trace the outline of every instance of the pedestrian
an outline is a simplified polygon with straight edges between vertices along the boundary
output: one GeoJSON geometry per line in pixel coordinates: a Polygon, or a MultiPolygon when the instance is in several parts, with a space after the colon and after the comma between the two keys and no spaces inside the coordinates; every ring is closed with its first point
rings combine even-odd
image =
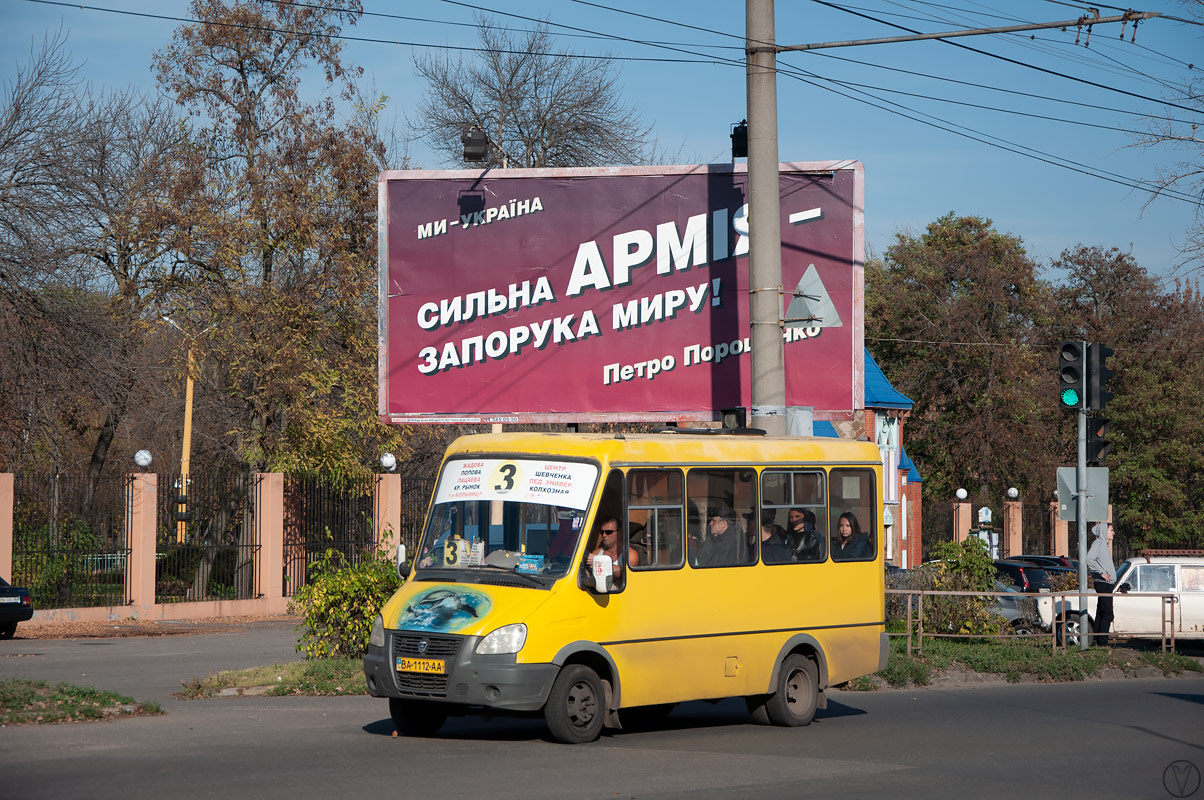
{"type": "Polygon", "coordinates": [[[1094,628],[1099,646],[1107,646],[1111,624],[1113,620],[1113,592],[1116,570],[1111,554],[1110,545],[1114,535],[1113,525],[1109,522],[1099,522],[1091,528],[1095,537],[1087,553],[1087,567],[1090,573],[1094,589],[1098,594],[1094,628]]]}

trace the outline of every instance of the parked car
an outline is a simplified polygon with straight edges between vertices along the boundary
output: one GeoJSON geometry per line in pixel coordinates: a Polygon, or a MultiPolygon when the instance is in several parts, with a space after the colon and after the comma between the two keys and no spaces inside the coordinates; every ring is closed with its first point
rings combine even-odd
{"type": "Polygon", "coordinates": [[[0,639],[11,639],[14,635],[19,622],[31,619],[33,612],[32,599],[29,591],[25,588],[12,586],[0,576],[0,639]]]}
{"type": "Polygon", "coordinates": [[[1018,591],[1025,593],[1050,592],[1050,586],[1049,577],[1045,569],[1027,562],[1008,560],[999,560],[994,562],[995,571],[1003,578],[1004,582],[1016,587],[1018,591]]]}
{"type": "Polygon", "coordinates": [[[994,611],[1005,619],[1011,626],[1013,634],[1031,635],[1035,633],[1038,626],[1032,599],[1019,596],[1014,597],[1008,596],[1012,594],[1020,595],[1019,590],[997,579],[994,583],[994,592],[1006,592],[1010,594],[995,597],[994,611]]]}
{"type": "MultiPolygon", "coordinates": [[[[1123,562],[1117,567],[1117,581],[1115,585],[1113,634],[1138,638],[1160,638],[1163,632],[1164,604],[1169,600],[1158,595],[1169,593],[1174,612],[1174,634],[1176,638],[1204,639],[1204,553],[1197,555],[1160,555],[1138,556],[1123,562]]],[[[1043,598],[1037,604],[1042,627],[1047,628],[1056,625],[1059,630],[1062,616],[1068,617],[1069,638],[1076,641],[1080,628],[1092,632],[1096,615],[1097,597],[1092,589],[1086,594],[1086,619],[1082,618],[1077,595],[1043,598]]]]}
{"type": "Polygon", "coordinates": [[[1031,554],[1011,556],[1007,559],[1013,561],[1021,561],[1030,563],[1047,568],[1051,567],[1074,570],[1078,570],[1078,561],[1065,556],[1054,556],[1031,554]]]}

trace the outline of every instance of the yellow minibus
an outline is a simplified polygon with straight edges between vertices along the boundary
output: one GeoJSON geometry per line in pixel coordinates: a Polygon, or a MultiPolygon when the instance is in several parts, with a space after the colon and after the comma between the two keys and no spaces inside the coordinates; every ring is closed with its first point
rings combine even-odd
{"type": "Polygon", "coordinates": [[[653,434],[500,433],[460,437],[445,454],[420,543],[411,563],[399,545],[398,570],[408,580],[384,605],[373,626],[364,668],[370,694],[388,698],[393,722],[406,735],[433,735],[449,716],[472,711],[542,713],[554,739],[570,743],[593,741],[604,727],[619,728],[623,712],[666,713],[678,702],[744,696],[754,720],[781,725],[806,725],[825,704],[824,689],[885,668],[888,649],[885,631],[880,453],[872,443],[819,437],[770,437],[753,430],[673,429],[653,434]]]}

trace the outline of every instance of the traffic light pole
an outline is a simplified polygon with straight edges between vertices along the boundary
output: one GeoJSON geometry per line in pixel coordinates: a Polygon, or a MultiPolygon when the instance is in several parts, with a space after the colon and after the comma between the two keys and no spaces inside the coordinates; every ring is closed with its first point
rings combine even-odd
{"type": "MultiPolygon", "coordinates": [[[[1087,469],[1087,417],[1086,402],[1082,402],[1078,411],[1078,443],[1076,503],[1077,507],[1078,539],[1079,589],[1078,608],[1080,612],[1079,629],[1079,650],[1086,650],[1088,646],[1085,621],[1086,615],[1087,567],[1087,502],[1088,498],[1087,469]]],[[[1083,350],[1086,352],[1086,342],[1083,350]]]]}

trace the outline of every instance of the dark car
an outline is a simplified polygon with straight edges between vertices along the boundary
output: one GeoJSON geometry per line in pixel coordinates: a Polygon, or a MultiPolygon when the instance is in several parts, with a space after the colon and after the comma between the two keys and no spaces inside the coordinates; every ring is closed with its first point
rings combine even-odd
{"type": "Polygon", "coordinates": [[[1019,591],[1024,593],[1049,592],[1051,588],[1049,576],[1045,569],[1028,562],[1007,560],[994,561],[995,569],[1005,583],[1011,584],[1019,591]]]}
{"type": "Polygon", "coordinates": [[[1077,570],[1078,566],[1077,560],[1064,556],[1054,556],[1029,554],[1009,557],[1008,561],[1022,561],[1045,567],[1049,567],[1073,570],[1077,570]]]}
{"type": "Polygon", "coordinates": [[[33,614],[32,600],[28,588],[14,587],[0,577],[0,639],[10,639],[14,636],[18,622],[30,620],[33,614]]]}

